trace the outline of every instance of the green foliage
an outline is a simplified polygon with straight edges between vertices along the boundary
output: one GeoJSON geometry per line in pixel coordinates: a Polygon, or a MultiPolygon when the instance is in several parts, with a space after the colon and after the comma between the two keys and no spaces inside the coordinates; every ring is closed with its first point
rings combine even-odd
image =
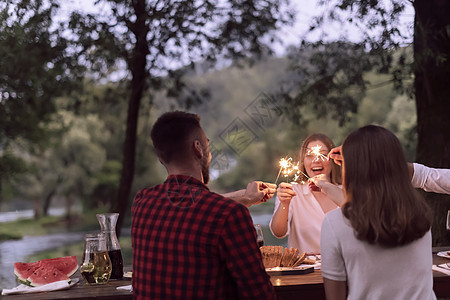
{"type": "Polygon", "coordinates": [[[28,1],[13,0],[15,1],[3,1],[0,5],[0,66],[1,73],[0,78],[0,191],[3,184],[9,184],[17,174],[25,171],[25,163],[19,161],[24,158],[14,157],[18,151],[23,152],[32,151],[32,147],[41,147],[46,145],[48,134],[46,125],[50,120],[51,115],[56,111],[55,98],[77,84],[73,76],[78,70],[73,59],[66,51],[68,44],[62,33],[64,29],[53,23],[52,19],[59,5],[54,1],[26,0],[28,1]]]}
{"type": "Polygon", "coordinates": [[[0,158],[0,164],[2,171],[3,179],[7,179],[23,172],[27,169],[24,160],[14,155],[12,149],[3,149],[2,157],[1,155],[0,158]]]}
{"type": "Polygon", "coordinates": [[[366,90],[367,83],[364,78],[364,73],[370,70],[370,57],[365,51],[362,45],[338,41],[326,44],[322,42],[310,43],[303,43],[299,49],[291,49],[289,56],[291,73],[295,75],[294,79],[288,78],[283,84],[276,96],[285,102],[285,112],[288,117],[298,124],[305,120],[303,116],[303,109],[306,105],[311,108],[315,115],[320,118],[330,116],[338,121],[340,126],[344,125],[357,110],[366,90]]]}
{"type": "Polygon", "coordinates": [[[98,203],[108,204],[110,205],[115,194],[117,187],[119,183],[120,175],[120,171],[121,165],[119,161],[114,160],[112,161],[106,161],[103,167],[94,177],[94,179],[97,183],[90,197],[92,200],[88,205],[88,207],[93,207],[94,205],[98,205],[98,203]]]}
{"type": "Polygon", "coordinates": [[[42,128],[36,125],[41,122],[48,120],[49,115],[55,111],[54,101],[56,96],[60,95],[66,88],[74,83],[69,76],[67,69],[72,67],[71,60],[66,54],[67,41],[63,38],[60,29],[53,25],[52,18],[58,7],[52,0],[47,7],[42,1],[9,1],[0,6],[0,54],[2,58],[0,65],[2,72],[0,79],[0,140],[2,144],[9,139],[20,137],[37,142],[43,137],[42,128]]]}
{"type": "Polygon", "coordinates": [[[36,152],[32,155],[28,154],[27,158],[34,171],[18,176],[13,183],[18,194],[31,199],[38,199],[42,206],[43,213],[46,214],[51,201],[54,197],[66,199],[66,205],[70,208],[74,199],[85,199],[92,191],[96,184],[94,175],[102,168],[106,157],[106,152],[101,143],[109,137],[103,129],[103,123],[97,116],[92,114],[79,117],[67,111],[60,110],[50,125],[53,129],[57,130],[62,134],[56,135],[52,138],[52,147],[36,152]],[[28,186],[24,190],[23,186],[28,186]]]}

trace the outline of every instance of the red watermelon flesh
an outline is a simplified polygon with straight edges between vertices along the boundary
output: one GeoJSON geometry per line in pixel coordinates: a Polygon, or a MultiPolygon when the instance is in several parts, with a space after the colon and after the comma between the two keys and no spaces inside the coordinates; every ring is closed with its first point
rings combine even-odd
{"type": "Polygon", "coordinates": [[[75,256],[69,256],[65,257],[62,257],[50,259],[44,259],[40,261],[40,266],[51,267],[53,267],[59,270],[63,273],[67,275],[69,277],[73,275],[77,270],[78,268],[78,264],[77,257],[75,256]]]}
{"type": "Polygon", "coordinates": [[[40,286],[54,282],[65,280],[70,283],[70,278],[59,270],[55,268],[51,267],[38,267],[27,279],[27,280],[30,284],[30,285],[35,287],[40,286]]]}
{"type": "Polygon", "coordinates": [[[44,259],[36,262],[28,263],[14,263],[14,272],[20,281],[26,284],[30,284],[32,282],[39,283],[40,285],[50,283],[55,281],[68,279],[72,275],[77,271],[78,267],[78,262],[76,256],[70,256],[66,257],[61,257],[50,259],[44,259]],[[57,280],[53,280],[51,275],[46,272],[55,273],[54,269],[60,272],[56,274],[52,277],[59,279],[57,280]],[[48,280],[42,280],[37,279],[37,276],[43,276],[44,274],[48,280]],[[33,273],[39,269],[38,275],[33,276],[30,281],[30,276],[34,275],[33,273]],[[66,276],[62,278],[61,274],[66,276]]]}
{"type": "Polygon", "coordinates": [[[39,262],[27,263],[21,263],[19,262],[14,264],[14,272],[20,281],[26,281],[26,280],[34,271],[36,269],[39,267],[39,262]]]}

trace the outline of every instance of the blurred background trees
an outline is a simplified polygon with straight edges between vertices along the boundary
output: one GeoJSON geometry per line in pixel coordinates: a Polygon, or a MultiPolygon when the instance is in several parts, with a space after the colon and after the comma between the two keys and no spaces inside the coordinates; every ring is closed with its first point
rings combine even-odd
{"type": "MultiPolygon", "coordinates": [[[[322,40],[310,43],[306,42],[293,54],[292,67],[302,80],[300,85],[287,85],[280,95],[286,104],[285,111],[292,120],[298,123],[302,120],[302,106],[311,104],[316,116],[329,116],[339,121],[339,126],[347,123],[355,114],[359,114],[359,105],[367,94],[367,90],[384,82],[369,81],[365,76],[369,71],[387,75],[387,81],[391,82],[395,91],[415,101],[417,118],[416,127],[395,124],[395,120],[406,115],[399,110],[398,105],[407,98],[399,98],[392,108],[397,114],[384,124],[401,136],[409,140],[405,145],[410,155],[414,147],[411,138],[417,134],[416,155],[408,158],[432,167],[450,168],[450,129],[448,125],[448,114],[450,110],[450,87],[447,79],[450,74],[450,1],[428,0],[405,1],[401,0],[381,1],[334,0],[333,1],[319,1],[325,10],[315,20],[310,29],[322,31],[324,37],[331,21],[342,25],[355,24],[360,31],[361,36],[358,42],[351,42],[344,36],[338,40],[326,43],[322,40]],[[412,4],[415,17],[412,38],[400,29],[400,16],[412,4]],[[406,41],[412,41],[412,45],[408,45],[406,41]]],[[[450,207],[449,196],[426,193],[424,195],[436,212],[432,228],[433,234],[433,244],[449,243],[450,239],[445,229],[446,213],[450,207]]]]}
{"type": "MultiPolygon", "coordinates": [[[[51,206],[65,207],[68,217],[77,209],[87,210],[100,207],[120,211],[122,217],[128,217],[132,198],[138,189],[162,182],[167,175],[154,154],[149,136],[152,124],[161,113],[175,109],[187,109],[200,115],[205,130],[212,143],[213,158],[211,190],[223,192],[244,188],[249,181],[257,179],[273,182],[277,176],[279,159],[288,155],[295,158],[302,140],[312,132],[323,132],[339,144],[351,130],[370,123],[382,125],[393,131],[402,142],[408,159],[436,167],[450,167],[449,157],[448,90],[449,16],[439,12],[449,10],[447,4],[437,1],[413,1],[416,16],[414,43],[403,42],[413,37],[399,31],[398,19],[407,2],[336,1],[316,19],[310,30],[324,32],[316,42],[304,39],[302,43],[289,47],[284,55],[273,55],[269,46],[279,27],[291,21],[291,12],[283,1],[226,1],[221,11],[213,1],[168,1],[166,6],[157,6],[154,1],[97,1],[101,8],[97,13],[74,12],[68,20],[55,17],[61,10],[56,0],[9,0],[0,4],[0,206],[2,210],[33,208],[37,217],[47,214],[51,206]],[[360,26],[363,35],[358,43],[341,36],[332,41],[325,32],[339,19],[360,26]],[[225,137],[230,124],[238,119],[253,139],[236,153],[225,137]],[[264,101],[271,102],[271,107],[264,107],[264,101]]],[[[450,209],[448,196],[426,193],[437,213],[450,209]]],[[[436,214],[434,244],[448,244],[441,214],[436,214]]],[[[251,209],[272,212],[273,200],[251,209]]]]}
{"type": "Polygon", "coordinates": [[[257,55],[268,51],[264,37],[291,20],[291,14],[282,6],[285,0],[267,1],[166,1],[162,2],[141,0],[103,0],[96,3],[109,8],[95,14],[72,13],[69,25],[75,36],[75,43],[86,60],[98,74],[107,73],[109,68],[122,63],[126,69],[129,81],[127,113],[120,180],[111,209],[119,212],[118,235],[130,202],[130,197],[135,171],[138,122],[142,98],[146,92],[151,105],[153,99],[152,90],[165,89],[168,96],[178,98],[183,106],[188,107],[199,100],[197,93],[193,93],[184,82],[184,68],[199,60],[214,61],[220,55],[223,59],[257,55]]]}
{"type": "Polygon", "coordinates": [[[1,204],[5,186],[16,174],[26,172],[27,164],[26,155],[47,146],[48,138],[51,134],[47,127],[53,113],[57,111],[55,104],[56,97],[63,95],[70,89],[77,85],[79,67],[74,62],[73,56],[68,53],[68,43],[63,34],[64,28],[53,23],[52,19],[58,9],[58,5],[52,2],[34,1],[3,1],[0,5],[0,68],[0,197],[1,204]]]}

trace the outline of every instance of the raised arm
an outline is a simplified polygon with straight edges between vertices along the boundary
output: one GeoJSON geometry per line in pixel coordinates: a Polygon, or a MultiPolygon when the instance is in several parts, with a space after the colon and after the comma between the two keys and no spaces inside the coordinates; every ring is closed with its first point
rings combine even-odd
{"type": "Polygon", "coordinates": [[[260,181],[253,181],[248,184],[246,189],[244,189],[224,194],[222,196],[229,198],[238,202],[242,204],[247,207],[249,207],[253,205],[257,205],[267,201],[273,197],[276,191],[276,185],[274,184],[264,182],[260,181]]]}
{"type": "Polygon", "coordinates": [[[279,186],[277,190],[277,196],[280,203],[278,207],[273,216],[270,224],[272,233],[277,237],[282,237],[286,235],[288,228],[288,220],[290,203],[291,199],[297,194],[293,191],[292,184],[282,182],[279,186]]]}
{"type": "Polygon", "coordinates": [[[420,188],[428,192],[432,192],[446,194],[450,194],[450,169],[442,169],[432,168],[416,163],[413,164],[412,181],[412,185],[417,188],[420,188]]]}

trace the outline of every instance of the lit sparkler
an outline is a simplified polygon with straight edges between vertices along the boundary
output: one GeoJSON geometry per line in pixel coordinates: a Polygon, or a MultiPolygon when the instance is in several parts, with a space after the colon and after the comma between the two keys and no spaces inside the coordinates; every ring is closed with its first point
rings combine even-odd
{"type": "Polygon", "coordinates": [[[317,145],[313,147],[308,151],[315,156],[315,159],[312,161],[315,161],[319,159],[319,158],[323,161],[328,160],[328,157],[321,153],[320,152],[320,151],[322,147],[323,146],[317,145]]]}
{"type": "MultiPolygon", "coordinates": [[[[294,173],[295,171],[294,176],[292,181],[296,183],[299,179],[301,175],[305,176],[308,180],[310,178],[309,176],[300,170],[299,166],[299,162],[296,163],[298,164],[292,165],[292,166],[294,173]]],[[[303,184],[306,182],[302,181],[300,182],[303,184]]]]}
{"type": "Polygon", "coordinates": [[[301,174],[303,174],[306,178],[310,179],[309,178],[305,173],[300,170],[298,161],[295,165],[291,157],[288,158],[282,158],[279,163],[280,167],[275,183],[276,185],[281,173],[284,177],[288,178],[292,173],[293,175],[293,181],[295,182],[299,179],[301,174]]]}
{"type": "Polygon", "coordinates": [[[289,167],[292,163],[291,164],[292,159],[290,156],[288,159],[284,158],[281,159],[279,163],[280,167],[275,183],[276,185],[277,183],[277,182],[281,173],[285,174],[287,171],[289,167]]]}

